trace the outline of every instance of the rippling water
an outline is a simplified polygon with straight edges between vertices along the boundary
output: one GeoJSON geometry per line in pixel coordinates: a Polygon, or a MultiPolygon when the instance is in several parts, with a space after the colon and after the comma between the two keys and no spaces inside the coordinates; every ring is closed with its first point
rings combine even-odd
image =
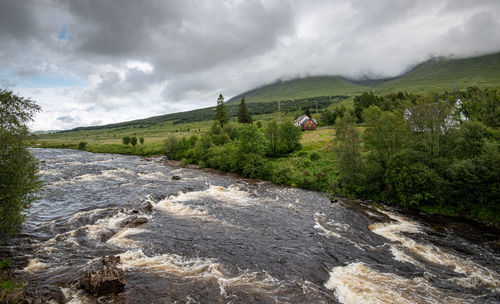
{"type": "Polygon", "coordinates": [[[351,203],[345,199],[331,201],[325,194],[206,172],[201,170],[167,167],[158,162],[131,156],[96,154],[72,150],[34,149],[34,153],[41,162],[41,174],[45,182],[43,199],[31,206],[21,235],[2,249],[14,256],[13,261],[25,268],[17,274],[41,289],[50,287],[62,290],[69,303],[93,303],[97,300],[76,287],[75,281],[101,256],[113,254],[120,255],[126,278],[125,291],[112,301],[130,303],[430,303],[500,303],[500,254],[498,236],[492,231],[469,224],[418,220],[389,209],[378,211],[365,203],[351,203]],[[133,228],[125,224],[138,217],[147,218],[147,223],[133,228]],[[153,207],[151,212],[143,208],[149,204],[153,207]],[[180,176],[181,180],[171,180],[174,175],[180,176]]]}

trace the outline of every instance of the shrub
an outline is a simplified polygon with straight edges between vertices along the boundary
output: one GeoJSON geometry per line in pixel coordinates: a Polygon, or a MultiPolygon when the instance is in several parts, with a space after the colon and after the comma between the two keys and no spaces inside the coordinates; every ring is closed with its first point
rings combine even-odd
{"type": "Polygon", "coordinates": [[[86,148],[87,142],[80,142],[78,145],[78,149],[83,150],[87,149],[86,148]]]}
{"type": "Polygon", "coordinates": [[[134,136],[130,138],[130,142],[131,144],[135,149],[135,147],[137,143],[137,137],[134,136]]]}
{"type": "Polygon", "coordinates": [[[128,146],[129,145],[131,140],[129,136],[125,136],[122,138],[122,142],[123,144],[128,146]]]}

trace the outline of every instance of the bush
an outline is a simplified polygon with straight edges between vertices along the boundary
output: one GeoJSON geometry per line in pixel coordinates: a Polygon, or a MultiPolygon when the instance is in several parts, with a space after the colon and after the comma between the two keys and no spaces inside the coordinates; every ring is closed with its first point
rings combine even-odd
{"type": "Polygon", "coordinates": [[[135,147],[137,143],[137,137],[134,136],[130,138],[130,142],[131,144],[135,149],[135,147]]]}
{"type": "Polygon", "coordinates": [[[80,142],[78,145],[78,149],[83,150],[87,149],[86,148],[87,142],[80,142]]]}
{"type": "Polygon", "coordinates": [[[166,138],[165,143],[165,155],[168,159],[172,159],[175,160],[177,156],[179,149],[179,139],[174,135],[170,135],[166,138]]]}
{"type": "Polygon", "coordinates": [[[122,138],[122,142],[123,144],[128,146],[131,140],[129,136],[125,136],[122,138]]]}

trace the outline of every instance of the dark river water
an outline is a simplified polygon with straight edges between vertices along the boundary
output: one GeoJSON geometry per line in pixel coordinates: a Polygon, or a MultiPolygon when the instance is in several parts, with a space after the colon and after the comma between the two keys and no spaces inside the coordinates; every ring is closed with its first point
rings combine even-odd
{"type": "Polygon", "coordinates": [[[123,155],[95,154],[74,150],[34,149],[33,153],[41,161],[40,172],[44,181],[43,198],[31,206],[21,234],[2,249],[13,255],[13,262],[22,266],[16,275],[42,289],[60,289],[69,303],[110,302],[110,298],[97,299],[77,287],[76,280],[104,255],[119,255],[126,279],[125,291],[111,301],[123,303],[500,303],[500,237],[494,231],[469,223],[461,223],[406,215],[387,207],[380,211],[368,203],[353,203],[343,199],[330,199],[326,194],[223,175],[201,170],[165,166],[158,161],[123,155]],[[125,224],[139,217],[147,218],[147,223],[132,228],[125,224]],[[144,207],[152,205],[152,211],[144,207]]]}

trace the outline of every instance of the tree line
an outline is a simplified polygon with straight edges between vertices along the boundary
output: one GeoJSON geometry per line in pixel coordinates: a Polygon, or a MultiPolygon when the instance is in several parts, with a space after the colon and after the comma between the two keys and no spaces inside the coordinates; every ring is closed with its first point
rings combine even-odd
{"type": "Polygon", "coordinates": [[[390,94],[382,96],[369,92],[365,92],[354,99],[354,109],[345,113],[335,124],[336,131],[335,150],[338,163],[339,181],[334,190],[348,196],[369,199],[388,201],[409,208],[416,208],[433,212],[452,214],[474,218],[493,223],[500,223],[500,147],[499,143],[500,103],[500,93],[495,89],[470,88],[464,91],[449,92],[439,95],[421,96],[405,93],[390,94]]]}

